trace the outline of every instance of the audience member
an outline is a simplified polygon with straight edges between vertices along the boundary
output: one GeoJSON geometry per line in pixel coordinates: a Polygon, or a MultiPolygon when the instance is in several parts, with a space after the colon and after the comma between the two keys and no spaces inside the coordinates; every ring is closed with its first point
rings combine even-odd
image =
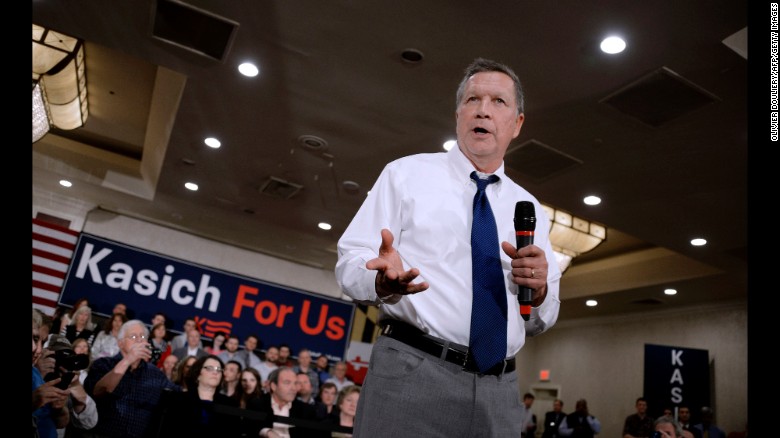
{"type": "MultiPolygon", "coordinates": [[[[70,438],[84,437],[85,431],[92,429],[97,424],[98,416],[96,405],[93,399],[87,395],[79,375],[79,371],[76,371],[74,375],[70,378],[71,381],[68,387],[70,394],[67,403],[67,407],[69,415],[69,421],[66,427],[58,428],[57,435],[61,437],[67,436],[70,438]]],[[[83,354],[85,358],[89,359],[89,347],[87,341],[82,338],[77,338],[75,341],[81,345],[77,350],[64,336],[58,335],[52,335],[49,342],[49,350],[55,353],[61,351],[73,354],[83,354]]],[[[86,370],[82,370],[86,375],[86,370]]]]}
{"type": "Polygon", "coordinates": [[[239,432],[237,419],[228,414],[221,413],[214,409],[214,405],[220,405],[238,407],[238,400],[229,397],[219,392],[223,378],[223,364],[219,358],[213,355],[208,355],[197,359],[190,369],[186,378],[189,391],[185,392],[166,391],[161,401],[162,411],[161,420],[155,436],[180,436],[191,438],[237,437],[239,432]]]}
{"type": "Polygon", "coordinates": [[[41,317],[33,309],[32,317],[32,412],[34,431],[41,438],[57,438],[57,429],[67,426],[69,419],[69,410],[65,407],[70,393],[69,389],[60,389],[55,386],[60,382],[60,377],[45,383],[39,369],[35,367],[36,359],[41,357],[42,345],[39,331],[41,324],[41,317]]]}
{"type": "Polygon", "coordinates": [[[693,425],[690,420],[690,409],[688,405],[683,404],[678,407],[678,421],[682,427],[683,431],[684,438],[702,438],[701,432],[697,429],[693,427],[693,425]]]}
{"type": "Polygon", "coordinates": [[[61,329],[60,334],[66,337],[69,342],[73,342],[76,338],[81,337],[86,339],[91,346],[95,337],[95,333],[91,327],[95,327],[92,321],[92,314],[90,306],[81,306],[75,311],[71,320],[68,325],[61,329]]]}
{"type": "Polygon", "coordinates": [[[92,345],[91,352],[92,361],[104,357],[111,357],[119,353],[118,337],[119,331],[124,323],[128,321],[124,313],[114,313],[105,323],[103,328],[97,335],[92,345]]]}
{"type": "Polygon", "coordinates": [[[298,385],[297,399],[307,404],[314,406],[316,405],[316,398],[314,394],[311,379],[307,373],[301,372],[297,372],[296,377],[298,385]]]}
{"type": "MultiPolygon", "coordinates": [[[[81,338],[77,338],[72,344],[72,349],[74,354],[79,355],[84,355],[89,358],[90,356],[90,350],[89,345],[86,339],[81,338]]],[[[78,376],[78,380],[82,385],[86,378],[88,371],[89,364],[91,364],[91,358],[88,365],[85,369],[74,371],[78,376]]]]}
{"type": "MultiPolygon", "coordinates": [[[[354,427],[354,421],[361,389],[358,385],[348,385],[339,392],[336,404],[339,409],[338,420],[332,424],[350,428],[354,427]]],[[[335,438],[350,438],[354,435],[350,433],[338,432],[334,432],[330,435],[335,438]]],[[[334,418],[333,417],[325,422],[332,422],[334,418]]]]}
{"type": "Polygon", "coordinates": [[[153,415],[164,389],[178,390],[182,389],[168,380],[160,369],[148,363],[151,357],[150,345],[147,341],[149,333],[144,323],[139,320],[131,320],[123,324],[119,332],[119,340],[120,354],[95,360],[92,365],[84,385],[88,393],[97,403],[99,421],[93,430],[97,435],[107,437],[144,437],[153,415]]]}
{"type": "Polygon", "coordinates": [[[243,369],[249,368],[246,359],[246,352],[242,350],[239,350],[239,346],[240,342],[238,336],[233,334],[229,334],[225,342],[225,349],[217,356],[225,363],[234,360],[240,362],[242,365],[243,369]]]}
{"type": "Polygon", "coordinates": [[[315,371],[318,373],[320,384],[321,385],[327,381],[331,377],[330,372],[330,367],[328,357],[324,354],[322,354],[316,358],[315,363],[315,371]]]}
{"type": "Polygon", "coordinates": [[[200,333],[195,329],[193,328],[186,333],[187,343],[182,347],[173,350],[172,354],[181,359],[188,356],[194,356],[199,359],[208,355],[208,354],[202,347],[202,342],[200,333]]]}
{"type": "Polygon", "coordinates": [[[240,404],[240,408],[246,408],[249,401],[253,399],[258,398],[263,394],[261,388],[261,377],[258,371],[252,367],[241,371],[240,386],[241,391],[240,404]]]}
{"type": "Polygon", "coordinates": [[[156,312],[153,316],[151,320],[150,328],[152,328],[158,324],[164,324],[162,325],[166,327],[167,330],[167,317],[164,313],[160,312],[156,312]]]}
{"type": "Polygon", "coordinates": [[[321,420],[326,420],[330,417],[338,417],[339,408],[336,404],[338,390],[335,384],[331,382],[325,382],[320,386],[319,397],[318,395],[319,403],[315,407],[316,417],[321,420]]]}
{"type": "Polygon", "coordinates": [[[294,367],[296,364],[292,358],[292,352],[290,346],[284,343],[279,345],[279,356],[276,362],[277,365],[280,366],[294,367]]]}
{"type": "Polygon", "coordinates": [[[244,341],[244,351],[246,367],[251,367],[259,370],[259,366],[263,361],[258,351],[260,343],[259,337],[253,334],[249,334],[244,341]]]}
{"type": "MultiPolygon", "coordinates": [[[[90,306],[87,297],[83,297],[78,299],[70,309],[66,311],[62,307],[58,308],[63,310],[60,314],[59,321],[59,325],[57,325],[57,318],[56,316],[52,326],[52,333],[60,334],[65,327],[71,323],[74,313],[81,307],[86,306],[90,306]]],[[[94,325],[93,327],[90,327],[91,331],[95,329],[94,325]]]]}
{"type": "Polygon", "coordinates": [[[168,379],[172,382],[174,381],[175,368],[179,360],[176,356],[168,355],[164,360],[161,368],[164,373],[168,379]]]}
{"type": "Polygon", "coordinates": [[[645,438],[650,437],[654,429],[654,418],[647,416],[647,400],[643,397],[638,397],[635,404],[636,413],[626,417],[623,430],[623,438],[645,438]]]}
{"type": "Polygon", "coordinates": [[[654,421],[653,430],[657,433],[651,436],[654,438],[682,438],[683,435],[683,431],[680,425],[674,420],[673,415],[663,415],[654,421]]]}
{"type": "MultiPolygon", "coordinates": [[[[38,309],[33,309],[41,316],[41,325],[39,329],[39,336],[42,342],[42,345],[46,345],[48,341],[49,337],[52,333],[53,318],[47,315],[38,309]]],[[[58,331],[54,333],[60,333],[58,331]]]]}
{"type": "Polygon", "coordinates": [[[714,411],[709,407],[705,406],[701,408],[701,422],[695,425],[694,428],[698,430],[704,438],[726,438],[724,431],[713,423],[714,411]]]}
{"type": "Polygon", "coordinates": [[[333,376],[325,381],[334,383],[339,391],[345,387],[351,385],[355,383],[346,377],[347,365],[345,361],[339,361],[334,364],[333,369],[333,376]]]}
{"type": "MultiPolygon", "coordinates": [[[[187,333],[191,330],[196,330],[196,321],[192,318],[186,318],[184,324],[182,333],[173,337],[171,341],[171,346],[172,352],[179,348],[184,347],[187,343],[187,333]]],[[[199,348],[203,348],[202,342],[200,345],[199,343],[199,348]]]]}
{"type": "Polygon", "coordinates": [[[210,345],[205,347],[206,353],[218,356],[222,353],[223,349],[224,343],[228,335],[224,332],[219,331],[215,333],[213,337],[210,345]]]}
{"type": "Polygon", "coordinates": [[[194,356],[187,356],[179,361],[175,367],[173,377],[174,375],[173,383],[181,387],[183,391],[187,391],[187,386],[186,377],[189,371],[192,366],[198,359],[194,356]]]}
{"type": "Polygon", "coordinates": [[[262,378],[261,383],[262,388],[264,392],[268,392],[268,386],[270,373],[279,367],[276,365],[276,361],[278,358],[278,347],[274,346],[269,346],[266,352],[265,356],[265,360],[256,367],[251,367],[258,370],[262,378]]]}
{"type": "Polygon", "coordinates": [[[240,376],[243,368],[241,362],[233,360],[226,363],[225,362],[223,375],[224,375],[222,387],[220,389],[221,394],[228,396],[237,400],[240,400],[241,393],[240,382],[240,376]]]}
{"type": "Polygon", "coordinates": [[[537,428],[535,415],[532,413],[531,408],[535,399],[534,395],[530,393],[525,393],[523,397],[523,411],[521,419],[522,428],[521,437],[534,437],[537,428]]]}
{"type": "Polygon", "coordinates": [[[164,323],[158,323],[152,326],[150,343],[153,347],[160,351],[160,355],[159,358],[155,364],[155,366],[161,367],[167,357],[172,355],[171,343],[167,341],[167,330],[164,323]]]}
{"type": "Polygon", "coordinates": [[[319,392],[319,385],[320,387],[319,375],[312,365],[312,358],[310,350],[306,348],[302,348],[298,355],[298,364],[292,368],[297,374],[302,372],[308,374],[310,378],[312,387],[312,393],[316,396],[319,392]]]}
{"type": "Polygon", "coordinates": [[[558,429],[566,415],[562,410],[563,404],[562,400],[558,399],[553,401],[553,410],[548,412],[545,414],[544,427],[542,438],[559,438],[558,429]]]}
{"type": "Polygon", "coordinates": [[[601,426],[600,422],[596,417],[589,414],[586,399],[581,399],[576,402],[574,412],[566,416],[559,426],[558,431],[559,435],[564,437],[583,438],[592,438],[601,431],[601,426]]]}
{"type": "MultiPolygon", "coordinates": [[[[315,421],[316,417],[313,407],[296,399],[297,393],[297,380],[295,372],[290,367],[278,367],[269,374],[269,393],[264,395],[257,399],[251,400],[247,408],[279,417],[288,417],[292,419],[315,421]]],[[[288,437],[292,438],[299,437],[308,437],[329,436],[330,434],[309,429],[280,422],[274,422],[271,417],[261,423],[259,429],[259,436],[273,438],[288,437]]]]}

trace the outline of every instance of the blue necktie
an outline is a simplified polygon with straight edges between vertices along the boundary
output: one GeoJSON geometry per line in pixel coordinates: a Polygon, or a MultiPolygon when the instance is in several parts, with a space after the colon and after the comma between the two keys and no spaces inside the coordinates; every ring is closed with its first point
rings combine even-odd
{"type": "Polygon", "coordinates": [[[479,370],[483,373],[505,359],[507,344],[507,302],[503,271],[501,267],[497,227],[485,190],[488,185],[499,180],[498,176],[492,175],[485,179],[480,179],[475,171],[470,176],[478,184],[473,203],[473,220],[471,237],[472,255],[473,296],[470,337],[470,351],[479,370]]]}

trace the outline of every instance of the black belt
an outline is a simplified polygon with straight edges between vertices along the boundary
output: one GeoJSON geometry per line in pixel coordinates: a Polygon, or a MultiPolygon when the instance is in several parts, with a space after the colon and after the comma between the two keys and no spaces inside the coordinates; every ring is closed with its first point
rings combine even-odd
{"type": "Polygon", "coordinates": [[[381,334],[390,337],[431,355],[435,357],[444,359],[445,361],[459,365],[464,371],[477,374],[490,375],[500,375],[514,371],[516,366],[515,358],[503,360],[485,372],[480,372],[469,352],[468,347],[459,344],[448,342],[424,333],[420,330],[404,322],[388,319],[379,322],[382,329],[381,334]]]}

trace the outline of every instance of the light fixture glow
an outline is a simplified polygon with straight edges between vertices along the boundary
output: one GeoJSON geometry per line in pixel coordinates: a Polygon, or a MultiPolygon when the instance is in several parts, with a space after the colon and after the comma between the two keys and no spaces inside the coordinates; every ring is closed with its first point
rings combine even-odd
{"type": "Polygon", "coordinates": [[[592,205],[590,206],[599,205],[601,202],[601,198],[597,196],[591,195],[584,198],[583,201],[586,205],[592,205]]]}
{"type": "Polygon", "coordinates": [[[83,126],[86,121],[88,113],[84,43],[82,40],[33,24],[33,70],[32,74],[33,108],[33,142],[39,140],[52,126],[64,130],[71,130],[83,126]]]}
{"type": "Polygon", "coordinates": [[[70,181],[66,180],[60,180],[59,183],[61,186],[69,188],[70,187],[72,187],[72,183],[70,181]]]}
{"type": "Polygon", "coordinates": [[[443,143],[443,149],[446,151],[450,151],[453,147],[457,145],[457,141],[455,140],[449,140],[443,143]]]}
{"type": "Polygon", "coordinates": [[[595,300],[591,299],[586,301],[586,306],[590,307],[594,307],[598,305],[598,302],[595,300]]]}
{"type": "Polygon", "coordinates": [[[677,290],[676,289],[668,288],[664,290],[664,294],[667,295],[675,295],[677,294],[677,290]]]}
{"type": "Polygon", "coordinates": [[[695,238],[690,241],[691,245],[696,246],[702,246],[706,245],[707,241],[706,239],[700,238],[695,238]]]}
{"type": "Polygon", "coordinates": [[[329,223],[321,222],[318,225],[319,228],[326,231],[331,229],[332,227],[329,223]]]}
{"type": "Polygon", "coordinates": [[[213,137],[209,137],[204,140],[205,144],[210,147],[216,149],[220,147],[221,146],[221,142],[217,139],[213,137]]]}
{"type": "Polygon", "coordinates": [[[615,36],[611,36],[606,38],[601,42],[600,47],[602,51],[608,54],[616,54],[622,52],[626,47],[626,42],[622,38],[615,36]]]}
{"type": "Polygon", "coordinates": [[[240,73],[248,77],[254,77],[259,74],[259,70],[253,63],[246,62],[239,65],[238,69],[240,73]]]}
{"type": "Polygon", "coordinates": [[[594,249],[606,239],[606,227],[572,215],[564,211],[542,204],[544,210],[551,222],[550,233],[549,233],[551,245],[555,253],[557,262],[561,273],[565,272],[573,258],[594,249]]]}
{"type": "Polygon", "coordinates": [[[188,182],[186,183],[185,184],[185,188],[192,191],[196,191],[200,188],[199,187],[196,183],[188,182]]]}

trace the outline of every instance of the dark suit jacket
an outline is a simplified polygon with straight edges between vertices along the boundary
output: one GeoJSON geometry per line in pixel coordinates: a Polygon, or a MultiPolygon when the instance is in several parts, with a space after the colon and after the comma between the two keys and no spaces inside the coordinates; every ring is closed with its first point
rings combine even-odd
{"type": "MultiPolygon", "coordinates": [[[[187,356],[188,347],[186,344],[185,346],[177,349],[171,353],[180,360],[187,356]]],[[[196,354],[196,358],[200,359],[202,357],[210,355],[203,349],[199,347],[196,354]]]]}
{"type": "Polygon", "coordinates": [[[216,405],[238,409],[238,401],[219,393],[215,394],[213,402],[200,400],[196,391],[180,392],[164,391],[160,400],[158,422],[151,427],[152,436],[159,437],[169,437],[180,436],[190,438],[212,438],[216,437],[235,438],[240,437],[239,418],[233,413],[226,413],[225,410],[215,409],[216,405]]]}
{"type": "MultiPolygon", "coordinates": [[[[323,425],[323,429],[312,429],[301,426],[297,426],[290,428],[290,432],[291,438],[301,437],[310,438],[323,438],[331,436],[331,432],[325,428],[325,425],[316,416],[314,406],[308,404],[296,399],[292,403],[289,418],[309,421],[323,425]]],[[[249,401],[247,405],[247,409],[263,412],[269,415],[268,419],[259,423],[255,423],[255,429],[251,436],[258,436],[259,432],[262,428],[272,428],[273,424],[274,414],[271,402],[271,394],[265,394],[260,397],[249,401]]]]}
{"type": "Polygon", "coordinates": [[[543,438],[555,438],[559,437],[558,430],[560,424],[566,416],[566,414],[562,412],[558,413],[554,411],[550,411],[545,414],[543,438]]]}

